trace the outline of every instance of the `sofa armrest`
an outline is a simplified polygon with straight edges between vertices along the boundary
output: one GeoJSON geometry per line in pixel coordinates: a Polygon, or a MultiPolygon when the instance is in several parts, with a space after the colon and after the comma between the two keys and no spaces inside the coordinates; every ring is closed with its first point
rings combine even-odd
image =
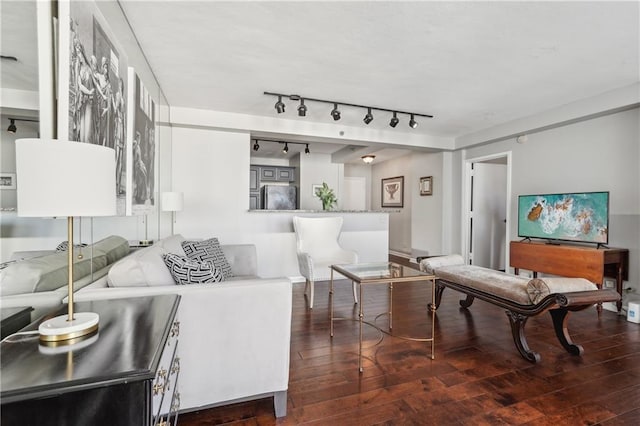
{"type": "Polygon", "coordinates": [[[257,255],[256,246],[252,244],[232,244],[228,245],[221,245],[225,257],[231,266],[232,272],[234,276],[257,276],[257,255]]]}
{"type": "Polygon", "coordinates": [[[288,387],[291,327],[292,293],[291,281],[285,278],[272,278],[225,282],[214,284],[201,284],[146,287],[83,289],[76,293],[75,300],[79,302],[106,299],[164,294],[180,294],[181,298],[177,318],[180,322],[180,341],[178,349],[181,362],[180,382],[181,394],[181,409],[186,411],[254,396],[286,391],[288,387]]]}

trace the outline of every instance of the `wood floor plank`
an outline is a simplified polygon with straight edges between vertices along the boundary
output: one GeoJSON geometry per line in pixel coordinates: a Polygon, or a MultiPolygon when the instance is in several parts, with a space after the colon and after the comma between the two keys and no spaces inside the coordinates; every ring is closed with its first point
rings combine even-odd
{"type": "MultiPolygon", "coordinates": [[[[182,426],[229,425],[485,425],[508,424],[544,425],[574,424],[637,425],[640,417],[640,327],[607,310],[598,316],[595,309],[572,313],[568,328],[574,341],[584,346],[586,352],[580,357],[570,355],[558,344],[549,314],[530,318],[525,329],[529,346],[542,355],[541,363],[533,364],[521,358],[514,345],[508,319],[503,309],[477,300],[468,310],[459,307],[461,295],[453,291],[445,291],[435,324],[436,348],[435,359],[431,360],[428,344],[383,335],[369,324],[364,326],[364,373],[358,373],[358,305],[354,305],[349,281],[336,285],[335,312],[352,320],[335,322],[334,338],[329,337],[328,282],[316,282],[316,298],[313,310],[307,309],[303,284],[294,284],[293,299],[290,370],[287,417],[278,420],[274,416],[272,399],[266,398],[181,415],[178,424],[182,426]]],[[[428,335],[431,325],[427,307],[431,290],[421,282],[394,285],[394,333],[416,336],[428,335]]],[[[364,300],[366,319],[383,328],[388,324],[386,315],[375,319],[377,314],[388,311],[388,289],[383,285],[366,287],[364,300]]]]}

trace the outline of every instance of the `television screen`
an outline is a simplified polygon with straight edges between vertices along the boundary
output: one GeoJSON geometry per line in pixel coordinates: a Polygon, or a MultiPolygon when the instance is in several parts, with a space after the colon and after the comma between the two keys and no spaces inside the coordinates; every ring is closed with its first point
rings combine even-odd
{"type": "Polygon", "coordinates": [[[586,192],[583,193],[545,194],[533,195],[520,195],[518,201],[518,237],[608,244],[609,208],[609,192],[586,192]]]}

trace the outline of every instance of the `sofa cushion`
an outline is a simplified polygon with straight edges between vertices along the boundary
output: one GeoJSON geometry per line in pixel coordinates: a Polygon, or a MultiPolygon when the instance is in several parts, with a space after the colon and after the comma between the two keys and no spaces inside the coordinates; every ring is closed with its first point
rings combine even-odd
{"type": "MultiPolygon", "coordinates": [[[[68,281],[68,267],[67,252],[61,252],[22,261],[10,265],[0,272],[0,295],[6,295],[38,292],[54,290],[66,285],[68,281]]],[[[74,282],[90,274],[92,270],[97,271],[107,266],[107,258],[104,253],[94,252],[93,260],[90,256],[85,256],[81,259],[74,258],[74,282]]]]}
{"type": "Polygon", "coordinates": [[[178,255],[169,253],[163,255],[163,259],[172,276],[177,284],[196,284],[220,282],[223,279],[221,271],[208,261],[201,261],[178,255]]]}
{"type": "Polygon", "coordinates": [[[112,235],[94,243],[89,249],[93,248],[94,254],[99,251],[105,254],[107,259],[107,264],[111,264],[122,258],[130,253],[130,247],[127,240],[120,236],[112,235]]]}
{"type": "Polygon", "coordinates": [[[233,277],[231,266],[227,260],[217,238],[210,238],[210,239],[199,241],[185,241],[182,243],[182,247],[187,257],[194,260],[209,262],[217,269],[221,270],[224,280],[233,277]]]}
{"type": "Polygon", "coordinates": [[[110,287],[128,287],[151,286],[174,285],[175,283],[173,278],[162,259],[162,255],[167,253],[165,248],[160,244],[154,244],[152,246],[135,251],[114,264],[109,271],[108,275],[107,282],[110,287]]]}

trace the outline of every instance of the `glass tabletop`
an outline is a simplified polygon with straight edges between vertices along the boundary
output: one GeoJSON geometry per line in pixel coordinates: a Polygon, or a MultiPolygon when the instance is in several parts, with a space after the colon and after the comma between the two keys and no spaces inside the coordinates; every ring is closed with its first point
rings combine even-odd
{"type": "Polygon", "coordinates": [[[348,264],[332,265],[331,268],[337,272],[355,281],[365,283],[371,282],[406,281],[426,280],[435,278],[429,274],[392,262],[376,262],[374,263],[366,263],[348,264]]]}

